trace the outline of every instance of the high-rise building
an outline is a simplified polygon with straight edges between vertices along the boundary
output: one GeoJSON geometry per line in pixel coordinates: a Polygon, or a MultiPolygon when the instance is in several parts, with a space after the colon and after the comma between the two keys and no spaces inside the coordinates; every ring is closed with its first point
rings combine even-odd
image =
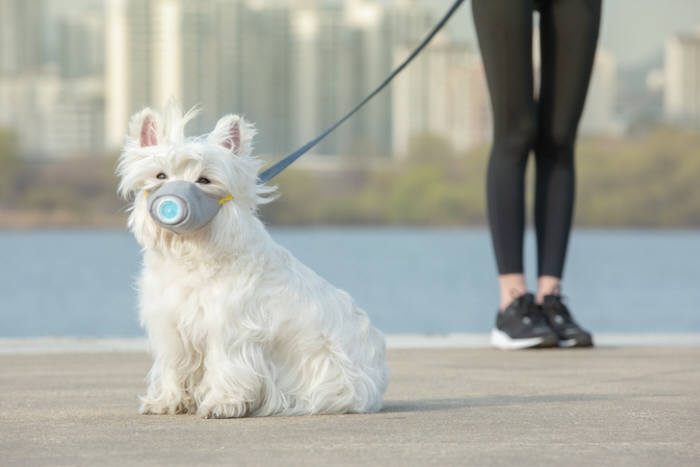
{"type": "MultiPolygon", "coordinates": [[[[282,154],[307,141],[347,112],[380,83],[391,70],[392,52],[397,45],[422,37],[432,23],[430,15],[410,1],[397,2],[395,6],[383,7],[367,0],[322,1],[318,0],[275,1],[249,0],[201,0],[194,2],[179,0],[110,0],[107,13],[106,70],[107,95],[106,116],[107,145],[112,148],[121,144],[129,115],[145,105],[161,107],[169,97],[176,97],[186,107],[200,105],[201,117],[192,123],[191,132],[208,132],[220,115],[232,112],[243,114],[258,126],[257,151],[262,154],[282,154]]],[[[377,155],[391,152],[391,89],[379,95],[358,114],[315,148],[318,153],[329,154],[369,151],[377,155]]]]}
{"type": "Polygon", "coordinates": [[[43,47],[45,25],[46,21],[44,0],[0,0],[0,76],[24,74],[35,74],[41,71],[44,64],[45,53],[43,47]]]}
{"type": "MultiPolygon", "coordinates": [[[[617,59],[610,51],[601,46],[598,46],[594,60],[584,108],[579,125],[580,133],[607,134],[618,134],[621,130],[621,123],[617,115],[618,77],[617,59]]],[[[534,72],[533,78],[535,96],[537,99],[541,83],[541,41],[539,28],[537,26],[533,32],[533,66],[534,72]]]]}
{"type": "Polygon", "coordinates": [[[664,113],[667,120],[672,122],[691,126],[700,129],[700,30],[694,34],[683,34],[675,35],[667,39],[665,47],[664,80],[664,113]]]}
{"type": "Polygon", "coordinates": [[[122,143],[130,114],[146,106],[161,107],[171,98],[177,99],[186,108],[198,105],[201,113],[190,129],[194,133],[212,130],[217,118],[227,113],[241,113],[256,123],[262,131],[256,146],[263,152],[272,151],[287,142],[290,116],[289,96],[290,66],[289,11],[287,7],[268,7],[258,10],[247,7],[246,2],[238,0],[204,0],[193,2],[178,0],[110,0],[107,16],[106,82],[107,86],[106,123],[107,147],[116,147],[122,143]]]}
{"type": "Polygon", "coordinates": [[[0,124],[15,131],[19,137],[20,149],[25,155],[35,158],[62,157],[70,154],[94,152],[95,148],[101,147],[103,138],[103,91],[100,44],[102,37],[101,16],[93,11],[80,11],[75,14],[49,18],[46,2],[42,0],[0,0],[0,124]],[[58,24],[55,41],[51,41],[47,25],[51,22],[58,24]]]}
{"type": "Polygon", "coordinates": [[[130,113],[153,102],[153,80],[152,71],[154,38],[152,20],[153,0],[108,0],[106,9],[105,49],[105,145],[111,149],[119,147],[123,143],[130,113]]]}
{"type": "MultiPolygon", "coordinates": [[[[486,141],[490,137],[491,121],[488,98],[484,75],[479,55],[466,45],[451,44],[442,36],[438,36],[435,43],[425,50],[395,82],[392,102],[393,148],[395,156],[400,157],[406,155],[411,137],[422,132],[446,138],[455,150],[464,150],[486,141]]],[[[396,63],[404,57],[409,49],[405,47],[397,50],[395,57],[396,63]]]]}
{"type": "MultiPolygon", "coordinates": [[[[281,155],[311,139],[355,106],[391,72],[396,48],[419,41],[434,23],[432,15],[415,0],[399,0],[383,4],[370,0],[107,0],[104,4],[91,0],[80,0],[80,7],[64,9],[59,1],[48,3],[48,13],[41,6],[47,0],[0,0],[0,38],[3,52],[0,61],[0,124],[18,128],[26,153],[58,155],[118,148],[123,142],[130,116],[144,106],[161,107],[173,96],[186,108],[199,105],[200,117],[191,123],[190,133],[205,133],[226,113],[239,113],[256,123],[259,133],[256,144],[258,154],[281,155]],[[41,127],[45,138],[31,137],[41,127]],[[104,143],[89,149],[101,137],[104,143]]],[[[320,154],[390,154],[396,139],[392,137],[392,100],[396,90],[392,84],[314,150],[320,154]]],[[[474,93],[469,86],[452,85],[451,96],[474,93]]],[[[452,134],[458,146],[476,130],[452,134]]]]}
{"type": "MultiPolygon", "coordinates": [[[[306,141],[349,111],[381,83],[392,70],[395,48],[409,42],[413,43],[424,36],[433,23],[432,15],[411,0],[400,1],[384,7],[367,0],[345,0],[327,4],[322,8],[298,9],[294,11],[293,25],[295,64],[292,92],[295,112],[298,116],[293,134],[298,144],[306,141]]],[[[316,152],[326,154],[387,155],[392,152],[392,98],[395,88],[393,84],[379,94],[351,119],[347,121],[331,137],[317,145],[316,152]]]]}
{"type": "Polygon", "coordinates": [[[22,152],[30,158],[56,158],[78,153],[94,153],[96,148],[101,148],[103,139],[103,91],[102,80],[98,77],[86,77],[68,80],[63,79],[57,72],[53,71],[29,76],[5,77],[0,79],[0,124],[14,130],[18,135],[22,152]]]}
{"type": "MultiPolygon", "coordinates": [[[[33,146],[43,157],[62,157],[68,155],[87,155],[102,154],[94,149],[101,147],[104,139],[103,118],[104,107],[103,88],[103,82],[99,77],[91,76],[67,80],[57,78],[55,82],[56,86],[52,94],[45,97],[43,103],[46,108],[41,114],[39,118],[43,128],[40,137],[35,137],[33,146]]],[[[52,81],[48,78],[49,86],[52,81]]]]}
{"type": "Polygon", "coordinates": [[[183,36],[182,11],[184,3],[179,0],[159,0],[151,2],[151,22],[150,27],[151,55],[150,72],[152,76],[152,86],[151,93],[153,103],[165,103],[172,97],[182,99],[183,91],[183,65],[182,54],[184,43],[183,36]]]}
{"type": "Polygon", "coordinates": [[[580,125],[580,131],[584,133],[607,134],[618,134],[621,130],[620,122],[617,116],[617,92],[618,88],[617,61],[615,56],[609,51],[602,47],[598,47],[586,98],[585,106],[580,125]]]}
{"type": "MultiPolygon", "coordinates": [[[[307,141],[346,113],[379,83],[382,75],[387,73],[389,62],[381,60],[384,50],[382,46],[383,24],[383,10],[377,6],[358,1],[347,1],[343,5],[327,6],[322,9],[299,8],[292,11],[292,46],[291,51],[294,63],[289,91],[292,98],[293,124],[291,138],[295,146],[307,141]]],[[[386,133],[381,130],[388,124],[382,113],[386,107],[386,95],[380,95],[353,119],[348,121],[330,137],[316,146],[314,153],[332,154],[367,151],[370,146],[379,147],[385,144],[386,133]]]]}
{"type": "Polygon", "coordinates": [[[57,52],[56,56],[57,66],[63,78],[69,79],[87,76],[103,76],[104,42],[104,16],[101,11],[87,11],[80,14],[56,18],[58,30],[57,35],[57,52]]]}

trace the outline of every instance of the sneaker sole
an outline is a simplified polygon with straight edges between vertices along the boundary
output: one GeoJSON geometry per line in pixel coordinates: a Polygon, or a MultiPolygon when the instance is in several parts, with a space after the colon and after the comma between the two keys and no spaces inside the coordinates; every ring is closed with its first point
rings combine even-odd
{"type": "Polygon", "coordinates": [[[564,348],[576,348],[593,347],[594,345],[591,339],[585,339],[578,340],[580,339],[571,338],[573,339],[565,339],[559,340],[558,346],[564,348]]]}
{"type": "Polygon", "coordinates": [[[493,329],[491,333],[490,340],[491,345],[502,350],[517,350],[531,348],[554,347],[558,345],[558,340],[555,335],[550,338],[546,337],[541,337],[517,339],[513,339],[505,333],[497,329],[493,329]]]}

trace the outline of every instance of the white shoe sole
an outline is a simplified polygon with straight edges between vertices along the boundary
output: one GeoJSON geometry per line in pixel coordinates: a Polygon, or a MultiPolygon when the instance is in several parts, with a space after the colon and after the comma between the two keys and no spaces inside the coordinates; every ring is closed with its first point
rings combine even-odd
{"type": "Polygon", "coordinates": [[[493,329],[491,333],[490,340],[491,345],[502,350],[516,350],[534,347],[538,346],[544,342],[544,338],[540,337],[520,339],[513,339],[505,333],[497,329],[493,329]]]}
{"type": "Polygon", "coordinates": [[[578,341],[575,339],[568,339],[566,340],[560,340],[559,342],[559,346],[562,347],[574,347],[578,345],[578,341]]]}
{"type": "Polygon", "coordinates": [[[564,348],[585,347],[593,347],[594,345],[592,339],[587,339],[585,338],[581,340],[574,338],[570,339],[562,340],[559,341],[559,346],[564,348]]]}

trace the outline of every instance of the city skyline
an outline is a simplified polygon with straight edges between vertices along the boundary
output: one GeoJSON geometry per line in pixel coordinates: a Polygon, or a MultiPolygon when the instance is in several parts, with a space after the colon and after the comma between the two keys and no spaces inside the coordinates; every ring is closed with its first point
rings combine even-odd
{"type": "MultiPolygon", "coordinates": [[[[4,21],[0,60],[0,125],[16,129],[25,154],[31,157],[61,157],[69,154],[112,151],[122,143],[129,115],[145,105],[161,107],[170,96],[178,98],[185,106],[200,105],[203,115],[190,131],[197,134],[208,131],[218,116],[232,111],[245,114],[257,123],[260,133],[258,148],[262,154],[281,154],[305,142],[353,106],[389,73],[443,13],[436,3],[407,0],[376,2],[368,0],[300,0],[292,2],[264,0],[201,0],[193,3],[179,0],[77,0],[68,4],[82,7],[58,9],[54,0],[0,0],[4,21]],[[38,130],[44,137],[34,138],[38,130]]],[[[317,154],[364,153],[397,157],[405,153],[410,137],[429,131],[444,138],[460,151],[490,139],[488,98],[476,42],[454,29],[469,13],[465,7],[427,50],[382,94],[317,148],[317,154]]],[[[635,71],[631,80],[623,59],[605,45],[605,21],[581,129],[583,133],[619,134],[649,113],[680,123],[668,111],[668,93],[660,93],[664,83],[651,87],[652,78],[677,76],[657,62],[635,71]]],[[[691,81],[678,101],[699,86],[691,81]]],[[[537,35],[535,31],[534,66],[537,70],[537,35]]],[[[687,64],[683,73],[694,73],[695,68],[687,64]]],[[[664,38],[662,46],[683,30],[664,38]]]]}
{"type": "MultiPolygon", "coordinates": [[[[665,40],[669,35],[679,33],[691,33],[700,28],[700,2],[693,0],[673,0],[669,3],[652,0],[616,0],[604,1],[600,37],[600,44],[616,56],[620,67],[636,67],[659,59],[663,54],[665,40]]],[[[447,25],[447,29],[453,38],[476,45],[470,2],[466,2],[447,25]]],[[[48,8],[52,15],[67,16],[90,9],[97,9],[108,0],[48,0],[48,8]]],[[[417,4],[436,16],[442,15],[454,0],[370,0],[370,3],[383,6],[409,1],[417,4]]],[[[284,0],[285,3],[300,2],[339,3],[345,0],[284,0]]],[[[280,0],[255,0],[260,5],[280,3],[280,0]]]]}

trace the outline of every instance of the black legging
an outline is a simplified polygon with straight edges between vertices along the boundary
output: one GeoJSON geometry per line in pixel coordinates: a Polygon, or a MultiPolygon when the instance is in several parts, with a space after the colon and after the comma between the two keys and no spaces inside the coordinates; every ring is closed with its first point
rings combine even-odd
{"type": "Polygon", "coordinates": [[[529,152],[534,149],[536,165],[535,214],[538,254],[538,274],[561,278],[573,213],[575,183],[573,151],[577,128],[584,103],[595,52],[600,20],[601,0],[473,0],[472,9],[492,103],[494,126],[494,140],[487,172],[487,204],[489,221],[499,274],[523,273],[523,239],[525,219],[524,198],[524,175],[529,152]],[[540,12],[541,82],[538,100],[533,95],[532,37],[534,9],[540,12]]]}

